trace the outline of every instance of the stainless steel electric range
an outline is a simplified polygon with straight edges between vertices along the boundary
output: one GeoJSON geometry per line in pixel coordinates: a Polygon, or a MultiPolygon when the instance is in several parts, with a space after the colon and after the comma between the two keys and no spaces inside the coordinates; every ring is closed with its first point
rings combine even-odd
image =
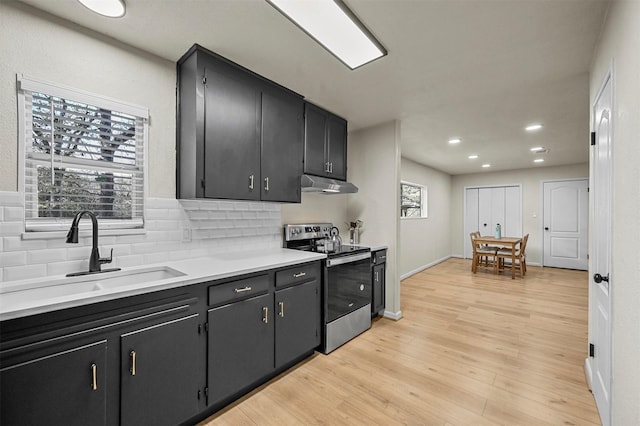
{"type": "Polygon", "coordinates": [[[290,224],[284,226],[284,247],[299,250],[324,252],[328,255],[324,263],[322,285],[322,310],[323,332],[321,351],[327,354],[371,327],[371,305],[372,290],[371,267],[371,253],[369,248],[358,246],[339,244],[338,231],[331,223],[312,223],[310,224],[290,224]]]}

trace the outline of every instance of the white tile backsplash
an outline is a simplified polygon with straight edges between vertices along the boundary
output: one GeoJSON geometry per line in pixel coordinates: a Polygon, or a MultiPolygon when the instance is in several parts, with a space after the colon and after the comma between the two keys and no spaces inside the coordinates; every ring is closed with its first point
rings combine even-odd
{"type": "MultiPolygon", "coordinates": [[[[184,200],[148,198],[145,205],[145,234],[101,236],[99,242],[100,255],[104,257],[108,255],[112,247],[114,262],[103,267],[127,267],[174,260],[179,260],[244,249],[258,250],[282,247],[281,206],[276,203],[218,200],[184,200]],[[185,234],[191,238],[184,238],[185,234]]],[[[16,192],[0,192],[0,287],[2,282],[64,274],[88,269],[88,259],[91,249],[91,237],[81,237],[78,244],[65,244],[64,237],[52,239],[23,239],[24,225],[24,197],[16,192]]]]}

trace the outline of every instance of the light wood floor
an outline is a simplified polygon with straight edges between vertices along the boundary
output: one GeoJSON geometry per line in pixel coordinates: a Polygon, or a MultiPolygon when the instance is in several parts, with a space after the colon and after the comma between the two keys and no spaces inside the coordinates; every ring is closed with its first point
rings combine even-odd
{"type": "Polygon", "coordinates": [[[471,275],[469,260],[451,259],[402,281],[401,289],[402,312],[404,316],[401,320],[377,319],[370,330],[328,355],[316,354],[205,421],[202,425],[446,425],[589,425],[600,424],[593,398],[586,385],[583,368],[587,345],[587,272],[530,266],[526,277],[512,280],[509,274],[496,276],[484,270],[471,275]]]}

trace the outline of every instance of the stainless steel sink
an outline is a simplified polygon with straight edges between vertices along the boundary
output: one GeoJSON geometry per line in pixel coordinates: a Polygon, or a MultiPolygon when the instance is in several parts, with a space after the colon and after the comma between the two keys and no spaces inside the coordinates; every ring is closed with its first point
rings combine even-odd
{"type": "Polygon", "coordinates": [[[129,270],[124,270],[87,275],[70,278],[64,278],[53,280],[43,280],[27,287],[7,289],[0,293],[1,303],[6,306],[14,304],[66,297],[83,294],[88,294],[130,286],[134,288],[143,286],[150,283],[186,275],[175,269],[164,266],[129,270]]]}

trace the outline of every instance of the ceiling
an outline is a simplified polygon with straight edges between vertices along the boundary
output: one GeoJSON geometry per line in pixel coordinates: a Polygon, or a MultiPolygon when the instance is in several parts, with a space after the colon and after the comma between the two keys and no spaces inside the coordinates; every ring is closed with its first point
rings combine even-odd
{"type": "Polygon", "coordinates": [[[125,0],[128,13],[121,19],[104,18],[89,11],[75,0],[22,0],[23,2],[174,62],[193,44],[197,43],[303,95],[309,100],[347,119],[350,131],[394,120],[401,120],[401,146],[402,156],[453,175],[478,172],[540,167],[533,159],[544,156],[544,167],[588,162],[589,116],[589,67],[608,6],[607,0],[344,0],[389,52],[388,56],[352,71],[308,37],[264,0],[125,0]],[[534,133],[524,132],[524,126],[534,122],[543,122],[543,129],[534,133]],[[550,152],[536,156],[529,151],[532,146],[544,146],[550,152]],[[454,136],[463,140],[456,146],[446,142],[454,136]],[[469,154],[478,154],[478,160],[468,160],[469,154]],[[483,163],[491,163],[491,168],[481,169],[483,163]]]}

